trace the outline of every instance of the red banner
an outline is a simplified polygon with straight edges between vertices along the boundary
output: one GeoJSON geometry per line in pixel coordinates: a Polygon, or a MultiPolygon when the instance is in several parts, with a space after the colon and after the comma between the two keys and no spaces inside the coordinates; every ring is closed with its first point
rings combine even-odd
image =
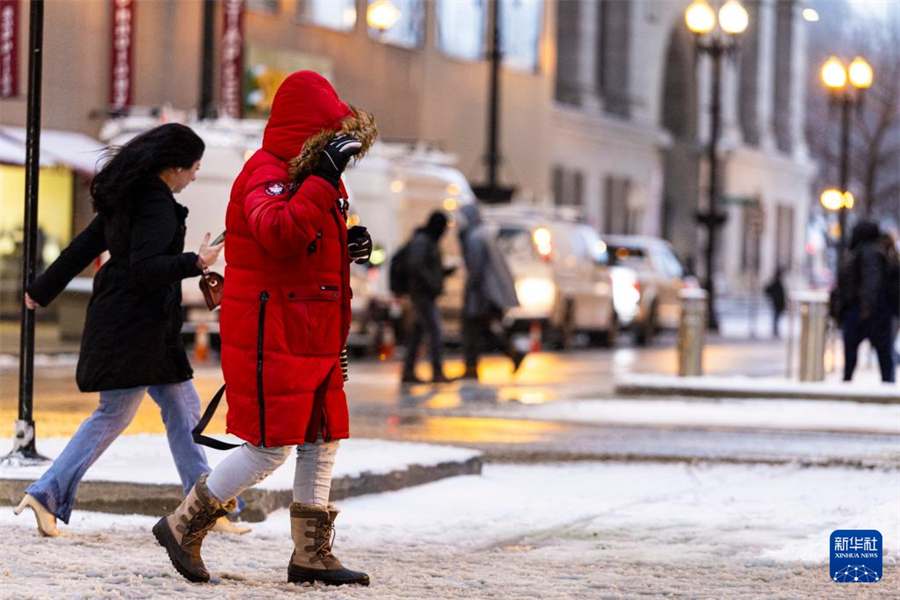
{"type": "Polygon", "coordinates": [[[133,86],[133,58],[135,23],[135,0],[112,0],[112,14],[111,25],[112,29],[111,76],[111,83],[110,106],[111,110],[120,110],[126,108],[132,103],[133,86]]]}
{"type": "Polygon", "coordinates": [[[243,21],[245,4],[243,0],[224,0],[223,5],[224,22],[222,38],[221,97],[220,116],[236,118],[241,118],[243,110],[243,50],[244,36],[243,21]]]}
{"type": "Polygon", "coordinates": [[[0,98],[10,98],[18,96],[18,74],[19,66],[18,62],[19,6],[18,0],[0,0],[0,98]]]}

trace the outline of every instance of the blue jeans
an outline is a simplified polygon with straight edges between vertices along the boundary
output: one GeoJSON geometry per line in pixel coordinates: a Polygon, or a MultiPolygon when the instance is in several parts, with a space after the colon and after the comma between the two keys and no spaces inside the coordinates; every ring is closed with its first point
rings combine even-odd
{"type": "Polygon", "coordinates": [[[194,443],[191,432],[199,420],[201,403],[192,380],[179,383],[100,392],[99,407],[80,427],[60,455],[38,481],[32,484],[26,491],[63,522],[68,523],[73,506],[78,485],[87,470],[131,423],[147,391],[160,408],[170,448],[186,496],[202,473],[210,471],[203,448],[194,443]]]}

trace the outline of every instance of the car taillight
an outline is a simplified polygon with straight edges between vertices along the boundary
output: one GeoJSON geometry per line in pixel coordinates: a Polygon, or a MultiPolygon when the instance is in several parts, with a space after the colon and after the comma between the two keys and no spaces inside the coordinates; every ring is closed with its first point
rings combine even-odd
{"type": "Polygon", "coordinates": [[[535,229],[532,236],[533,242],[538,253],[544,260],[549,260],[552,252],[552,236],[550,231],[544,227],[540,227],[535,229]]]}

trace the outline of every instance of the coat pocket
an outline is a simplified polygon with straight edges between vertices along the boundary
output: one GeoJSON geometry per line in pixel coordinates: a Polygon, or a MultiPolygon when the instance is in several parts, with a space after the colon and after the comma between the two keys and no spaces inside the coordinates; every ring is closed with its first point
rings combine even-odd
{"type": "Polygon", "coordinates": [[[303,284],[283,287],[283,316],[285,336],[289,351],[294,354],[339,354],[342,339],[341,324],[341,286],[328,284],[303,284]]]}

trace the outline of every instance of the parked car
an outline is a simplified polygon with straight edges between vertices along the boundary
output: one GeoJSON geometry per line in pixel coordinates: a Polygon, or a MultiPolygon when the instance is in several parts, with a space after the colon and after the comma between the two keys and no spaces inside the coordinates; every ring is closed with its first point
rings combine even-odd
{"type": "Polygon", "coordinates": [[[587,333],[595,343],[614,345],[618,331],[618,321],[613,302],[612,277],[605,244],[595,229],[563,211],[541,209],[517,205],[487,206],[483,211],[484,221],[506,259],[514,278],[520,306],[507,312],[507,322],[513,329],[529,329],[535,323],[539,324],[546,338],[564,347],[573,345],[578,334],[587,333]]]}
{"type": "Polygon", "coordinates": [[[677,329],[680,318],[680,306],[678,291],[686,287],[698,287],[696,279],[687,275],[684,267],[668,242],[660,238],[646,236],[608,235],[603,238],[606,242],[611,264],[616,267],[628,267],[636,273],[636,288],[639,293],[638,308],[631,323],[637,345],[647,345],[660,330],[677,329]]]}

